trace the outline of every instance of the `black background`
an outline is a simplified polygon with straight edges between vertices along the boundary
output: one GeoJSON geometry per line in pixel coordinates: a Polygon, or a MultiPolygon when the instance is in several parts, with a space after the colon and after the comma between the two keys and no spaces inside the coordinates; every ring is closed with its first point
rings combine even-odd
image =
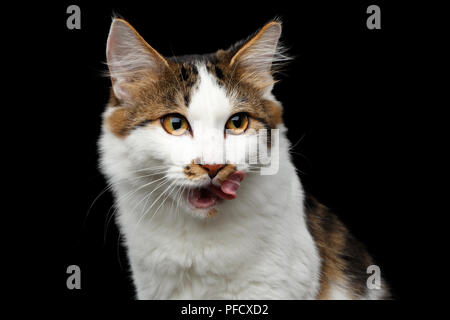
{"type": "Polygon", "coordinates": [[[29,40],[35,50],[45,50],[45,59],[39,67],[40,72],[49,73],[46,80],[33,79],[34,84],[40,80],[46,89],[39,93],[46,107],[37,114],[46,147],[31,145],[40,156],[47,185],[37,204],[45,209],[45,215],[38,218],[40,238],[36,238],[45,271],[44,282],[53,296],[71,298],[132,299],[134,293],[128,268],[125,250],[119,244],[119,234],[113,219],[109,219],[114,210],[112,196],[107,192],[101,194],[106,184],[98,169],[97,140],[100,134],[101,116],[108,98],[110,82],[105,76],[105,44],[112,16],[115,12],[130,22],[153,48],[167,56],[216,51],[250,35],[275,16],[283,20],[282,41],[290,48],[289,53],[295,57],[275,87],[274,94],[284,105],[284,119],[290,139],[295,146],[294,159],[304,187],[337,214],[374,257],[397,299],[415,298],[417,285],[423,282],[412,275],[411,265],[425,259],[421,241],[412,226],[419,215],[419,208],[412,204],[415,177],[410,174],[410,148],[419,138],[410,104],[405,102],[405,96],[415,95],[411,80],[418,67],[412,68],[415,58],[410,53],[411,39],[420,36],[420,29],[404,23],[408,13],[405,6],[389,4],[382,1],[362,2],[334,1],[287,4],[279,1],[270,4],[225,2],[131,2],[96,4],[75,0],[45,7],[45,21],[39,28],[40,37],[29,40]],[[82,272],[82,290],[66,290],[66,267],[72,264],[80,265],[82,272]],[[368,30],[366,26],[366,7],[374,3],[381,7],[381,30],[368,30]],[[67,30],[66,25],[66,7],[77,3],[81,9],[81,30],[67,30]]]}

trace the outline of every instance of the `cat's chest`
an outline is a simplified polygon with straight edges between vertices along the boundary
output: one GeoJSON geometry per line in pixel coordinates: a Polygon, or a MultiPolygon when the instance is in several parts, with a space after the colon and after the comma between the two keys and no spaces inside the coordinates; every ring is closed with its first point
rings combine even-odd
{"type": "Polygon", "coordinates": [[[245,284],[252,278],[250,267],[259,263],[256,254],[256,250],[249,249],[237,253],[237,249],[231,250],[229,246],[222,245],[218,243],[200,246],[189,242],[182,238],[167,240],[162,234],[158,237],[155,234],[141,238],[129,246],[129,256],[133,270],[139,297],[145,299],[161,298],[166,299],[233,299],[238,297],[245,284]]]}
{"type": "Polygon", "coordinates": [[[129,257],[141,266],[142,271],[157,271],[162,274],[180,274],[188,279],[200,278],[205,279],[213,278],[214,274],[219,274],[223,277],[228,275],[233,276],[240,271],[243,265],[250,263],[257,263],[262,257],[257,253],[261,252],[264,242],[259,240],[264,237],[259,235],[256,231],[238,232],[229,231],[214,235],[208,234],[201,234],[201,230],[191,230],[153,226],[143,226],[127,233],[127,244],[129,257]]]}
{"type": "Polygon", "coordinates": [[[255,298],[278,299],[309,298],[302,293],[311,292],[310,288],[316,286],[312,280],[316,278],[314,269],[309,268],[314,265],[308,256],[299,255],[300,250],[291,251],[276,241],[267,241],[274,235],[260,234],[253,230],[249,230],[238,237],[235,232],[214,238],[192,237],[181,232],[177,233],[172,230],[171,235],[162,228],[156,228],[150,233],[148,229],[129,234],[128,241],[129,255],[138,292],[140,298],[147,299],[161,298],[166,299],[250,299],[255,298]]]}
{"type": "MultiPolygon", "coordinates": [[[[252,255],[236,257],[222,257],[219,253],[213,257],[208,254],[199,254],[195,257],[181,253],[173,254],[156,250],[144,258],[130,252],[138,295],[139,299],[284,299],[309,298],[305,296],[316,284],[307,282],[313,277],[302,278],[301,273],[291,273],[291,267],[285,265],[274,265],[265,258],[259,259],[252,255]]],[[[297,261],[291,261],[295,269],[297,261]]]]}

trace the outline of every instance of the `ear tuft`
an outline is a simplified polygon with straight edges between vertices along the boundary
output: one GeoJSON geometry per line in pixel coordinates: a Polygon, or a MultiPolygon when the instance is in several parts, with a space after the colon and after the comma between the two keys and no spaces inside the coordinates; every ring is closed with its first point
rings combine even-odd
{"type": "Polygon", "coordinates": [[[242,76],[251,81],[255,81],[261,87],[267,87],[271,90],[274,82],[273,73],[277,71],[282,64],[291,59],[284,54],[284,49],[279,43],[279,39],[281,35],[281,23],[278,21],[271,21],[262,28],[252,37],[244,43],[230,61],[230,66],[234,66],[242,70],[242,76]]]}
{"type": "Polygon", "coordinates": [[[121,100],[127,97],[126,85],[145,73],[156,80],[158,75],[168,64],[167,61],[141,37],[133,27],[129,23],[122,19],[115,18],[111,25],[107,43],[107,48],[106,52],[108,65],[115,95],[121,100]]]}

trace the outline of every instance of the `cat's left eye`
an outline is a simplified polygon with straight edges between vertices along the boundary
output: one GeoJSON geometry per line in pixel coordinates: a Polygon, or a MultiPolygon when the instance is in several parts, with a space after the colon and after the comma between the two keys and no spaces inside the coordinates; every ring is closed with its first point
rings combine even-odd
{"type": "Polygon", "coordinates": [[[239,113],[234,115],[226,122],[225,128],[231,133],[237,135],[243,133],[247,129],[249,121],[249,118],[247,114],[243,113],[239,113]]]}
{"type": "Polygon", "coordinates": [[[172,114],[173,115],[168,115],[162,118],[161,121],[163,128],[169,133],[176,136],[179,136],[185,133],[189,130],[189,125],[187,121],[184,117],[180,115],[172,114]]]}

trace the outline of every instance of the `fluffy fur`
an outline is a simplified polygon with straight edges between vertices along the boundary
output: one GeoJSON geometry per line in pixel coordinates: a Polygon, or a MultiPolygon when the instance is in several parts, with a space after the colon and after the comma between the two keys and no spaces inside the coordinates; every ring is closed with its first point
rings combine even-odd
{"type": "Polygon", "coordinates": [[[281,117],[281,105],[272,94],[274,65],[286,58],[280,54],[278,41],[281,31],[280,22],[271,22],[250,39],[213,55],[164,58],[146,43],[127,22],[115,18],[109,35],[107,54],[112,82],[111,100],[103,116],[103,129],[99,144],[101,169],[111,185],[118,209],[117,222],[125,239],[138,299],[318,299],[380,298],[383,292],[372,293],[364,289],[365,283],[354,283],[352,265],[363,269],[370,259],[343,258],[352,242],[346,242],[346,229],[341,228],[337,219],[330,222],[331,229],[324,228],[323,218],[331,214],[305,195],[289,153],[290,146],[281,117]],[[280,129],[280,138],[272,142],[272,148],[279,150],[279,171],[274,175],[262,175],[244,161],[248,154],[240,154],[234,164],[221,172],[223,176],[237,170],[247,172],[234,200],[225,200],[208,209],[195,208],[185,199],[190,190],[211,184],[209,174],[193,160],[201,159],[201,163],[220,163],[221,145],[225,140],[232,145],[250,141],[250,133],[237,136],[224,134],[224,124],[236,112],[248,112],[253,129],[280,129]],[[160,118],[171,113],[182,114],[189,122],[192,132],[179,136],[170,135],[161,126],[160,118]]]}

